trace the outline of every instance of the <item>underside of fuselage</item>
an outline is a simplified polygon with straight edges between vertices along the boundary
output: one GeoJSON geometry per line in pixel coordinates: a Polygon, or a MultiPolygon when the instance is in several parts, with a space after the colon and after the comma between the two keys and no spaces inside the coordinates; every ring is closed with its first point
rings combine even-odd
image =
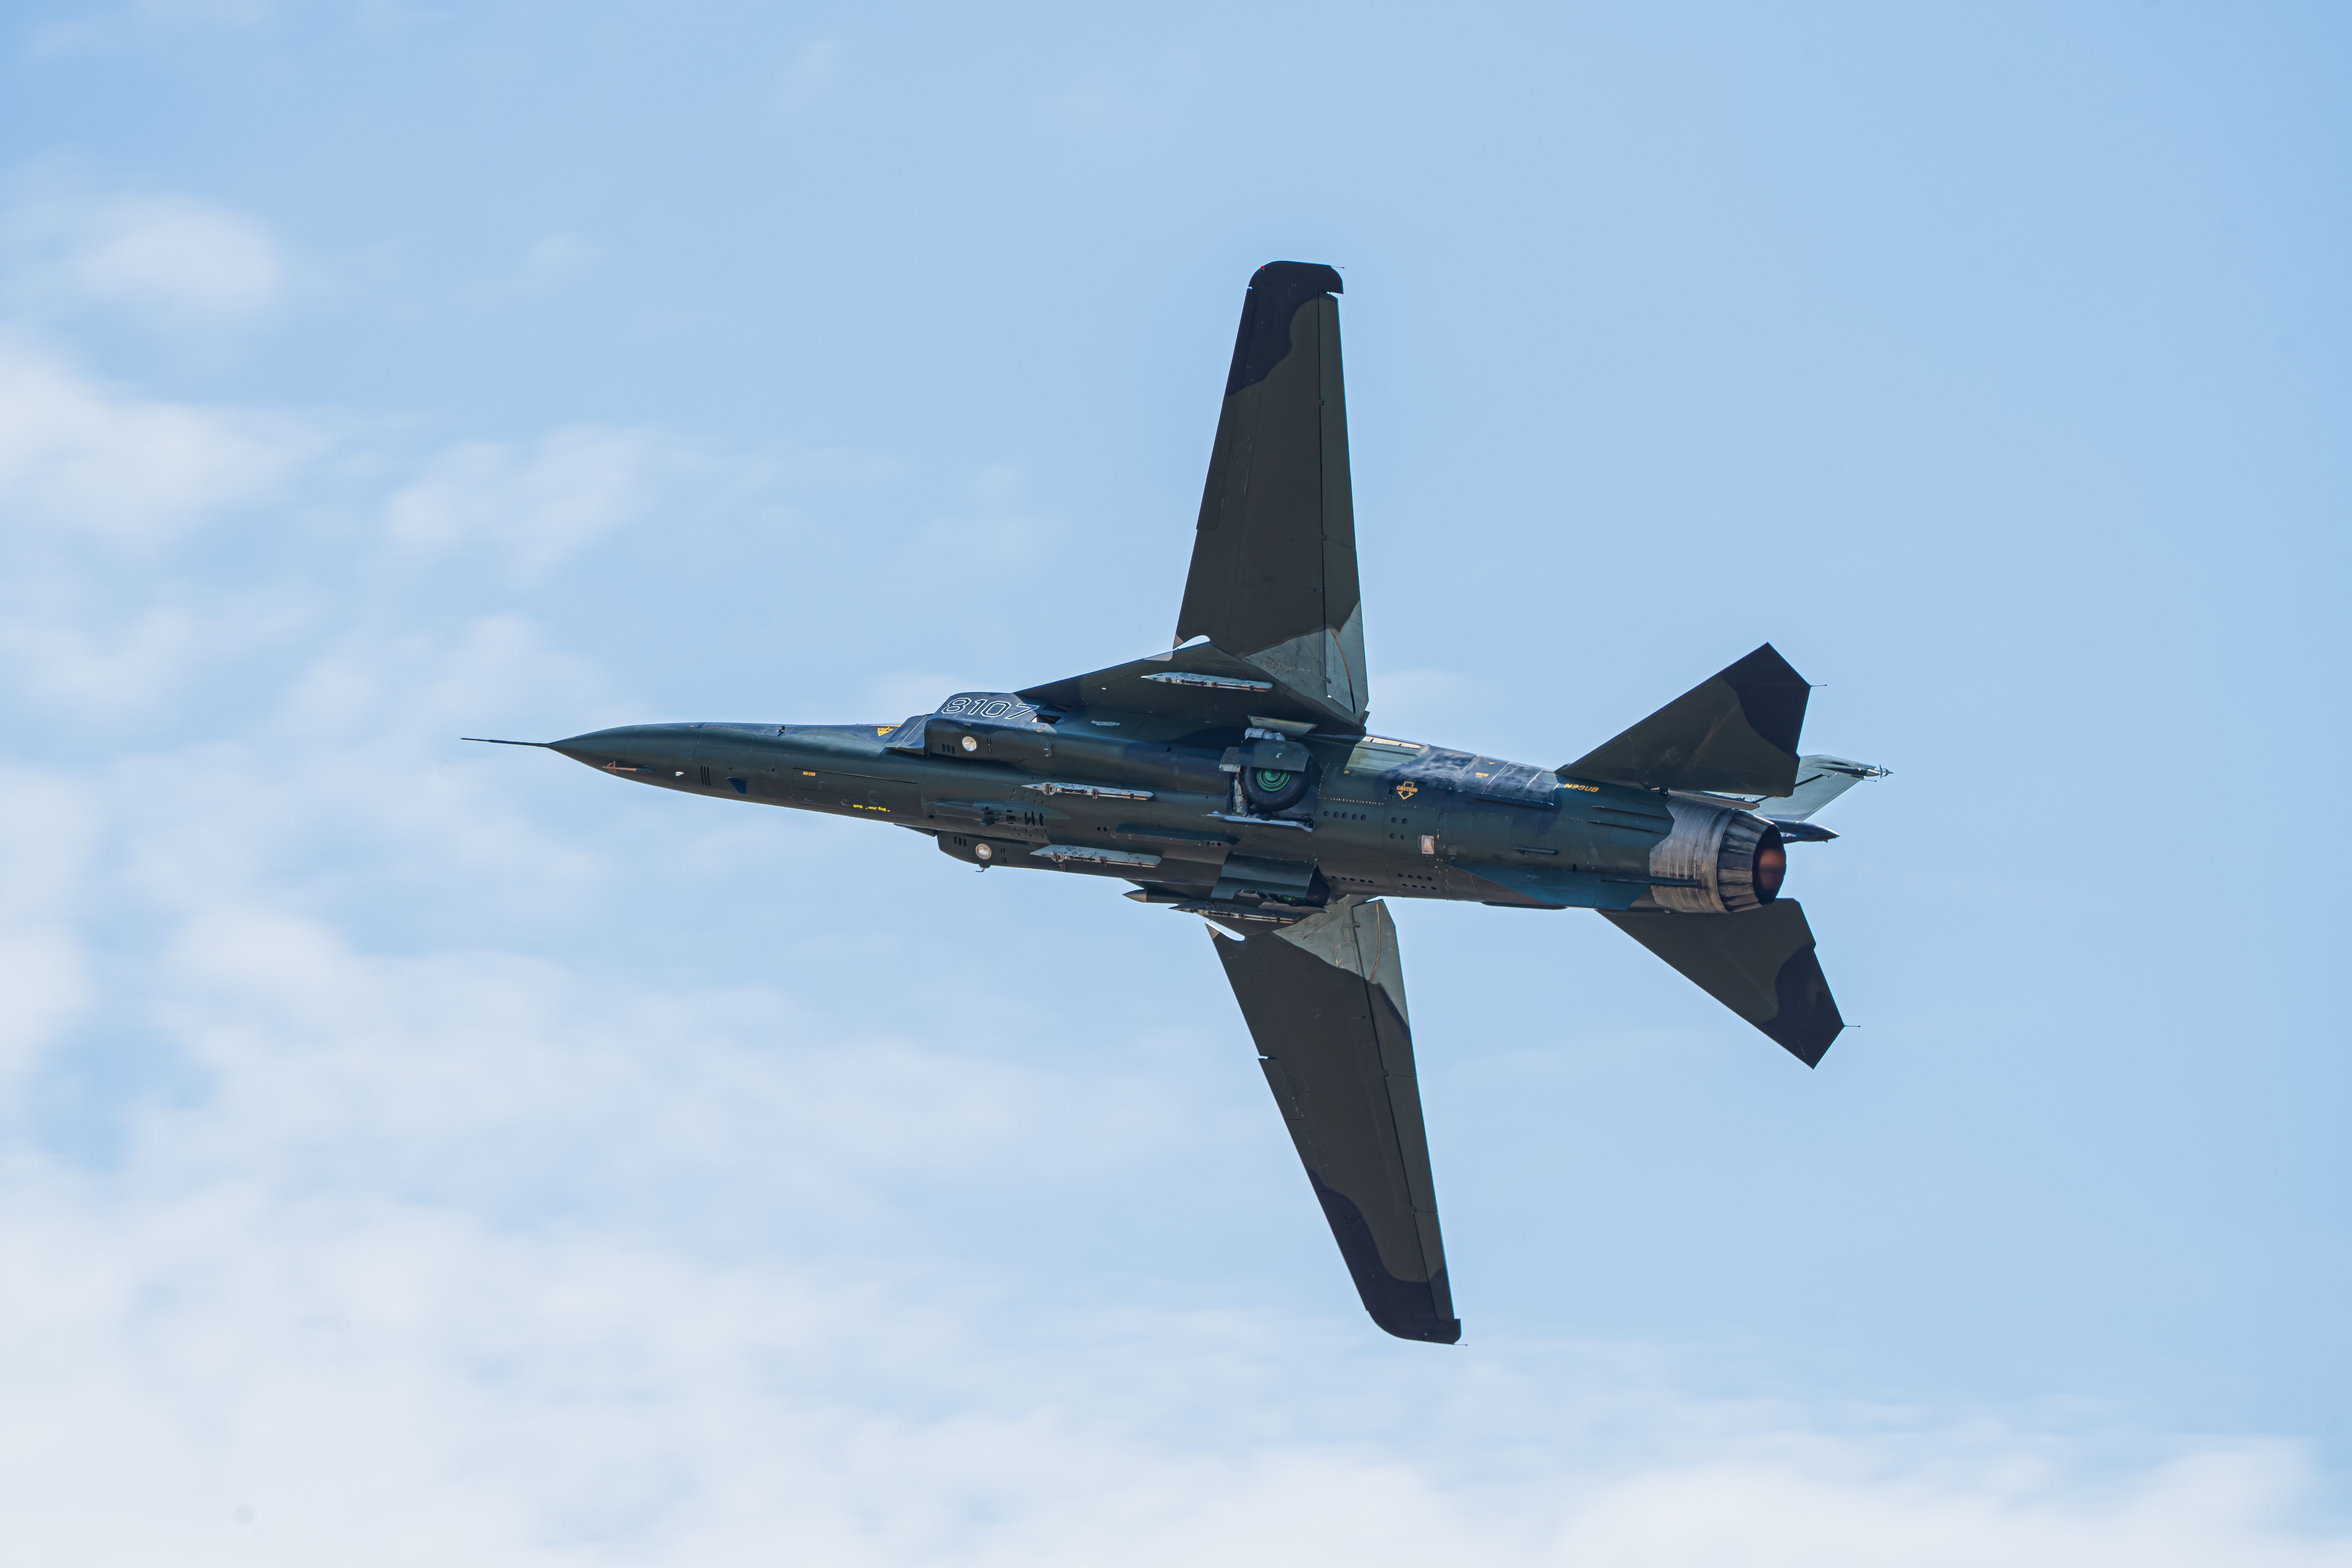
{"type": "Polygon", "coordinates": [[[1295,919],[1344,894],[1464,900],[1507,907],[1631,909],[1654,886],[1648,859],[1671,816],[1652,795],[1611,784],[1568,789],[1546,769],[1377,735],[1283,735],[1304,766],[1260,767],[1258,726],[1202,729],[1149,714],[1033,710],[1015,724],[930,714],[903,724],[810,725],[710,722],[630,726],[573,737],[551,748],[617,778],[690,794],[898,825],[933,837],[946,855],[978,866],[1032,868],[1128,880],[1142,901],[1222,908],[1235,918],[1295,919]]]}

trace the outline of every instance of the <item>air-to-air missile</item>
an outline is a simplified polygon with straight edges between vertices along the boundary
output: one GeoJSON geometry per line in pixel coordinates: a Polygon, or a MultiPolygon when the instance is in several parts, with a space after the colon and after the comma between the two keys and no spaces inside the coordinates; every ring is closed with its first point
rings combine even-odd
{"type": "Polygon", "coordinates": [[[1389,1334],[1440,1343],[1458,1341],[1421,1110],[1396,929],[1387,900],[1449,900],[1521,909],[1592,909],[1810,1068],[1843,1027],[1799,903],[1782,896],[1787,844],[1834,838],[1811,819],[1832,798],[1884,768],[1798,751],[1810,686],[1769,644],[1757,648],[1574,762],[1549,769],[1370,732],[1338,323],[1339,273],[1326,266],[1277,261],[1256,271],[1244,300],[1172,648],[1109,668],[1011,691],[966,691],[898,724],[687,722],[622,726],[543,744],[614,777],[662,789],[866,819],[926,835],[952,860],[1127,882],[1127,899],[1205,918],[1278,1107],[1369,1314],[1389,1334]]]}

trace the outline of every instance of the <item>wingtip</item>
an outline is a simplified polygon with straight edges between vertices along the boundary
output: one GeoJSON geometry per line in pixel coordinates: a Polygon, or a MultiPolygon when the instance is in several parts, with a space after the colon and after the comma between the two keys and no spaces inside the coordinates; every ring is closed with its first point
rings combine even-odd
{"type": "Polygon", "coordinates": [[[1292,320],[1309,300],[1341,293],[1341,280],[1336,269],[1322,264],[1276,260],[1255,271],[1247,289],[1225,395],[1229,398],[1263,381],[1292,350],[1292,320]]]}
{"type": "Polygon", "coordinates": [[[1462,1324],[1459,1319],[1448,1320],[1425,1320],[1402,1330],[1384,1323],[1379,1325],[1392,1336],[1412,1342],[1448,1345],[1459,1344],[1462,1335],[1462,1324]]]}
{"type": "Polygon", "coordinates": [[[1328,264],[1277,260],[1265,264],[1253,274],[1250,285],[1254,288],[1263,283],[1285,282],[1298,289],[1302,298],[1317,293],[1339,294],[1344,291],[1343,281],[1337,268],[1328,264]]]}

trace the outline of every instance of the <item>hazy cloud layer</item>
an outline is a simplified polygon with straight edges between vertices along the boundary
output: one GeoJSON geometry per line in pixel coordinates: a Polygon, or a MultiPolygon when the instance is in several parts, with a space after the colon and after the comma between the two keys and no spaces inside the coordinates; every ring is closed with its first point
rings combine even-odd
{"type": "MultiPolygon", "coordinates": [[[[837,949],[823,987],[662,981],[583,928],[578,958],[521,936],[583,907],[641,920],[614,855],[551,833],[508,791],[517,756],[452,762],[447,738],[465,716],[515,700],[585,704],[602,678],[523,616],[487,616],[440,635],[389,634],[359,536],[310,584],[324,611],[272,632],[277,655],[238,731],[155,749],[130,736],[76,772],[18,766],[0,780],[9,878],[0,1048],[11,1142],[0,1212],[15,1286],[0,1300],[0,1474],[15,1550],[43,1560],[306,1563],[652,1561],[685,1563],[1290,1563],[1362,1556],[1484,1564],[2214,1564],[2352,1563],[2352,1542],[2296,1529],[2307,1479],[2291,1444],[2167,1440],[2120,1466],[2084,1437],[1977,1417],[1725,1404],[1638,1371],[1645,1347],[1478,1344],[1436,1358],[1360,1333],[1336,1353],[1311,1323],[1080,1300],[926,1214],[961,1188],[988,1213],[1050,1186],[1118,1189],[1158,1156],[1213,1167],[1228,1133],[1190,1062],[1142,1037],[1108,1042],[1118,1066],[1041,1055],[993,1023],[941,1039],[873,998],[958,1008],[955,976],[912,981],[897,948],[837,949]],[[383,920],[406,907],[418,937],[393,940],[383,920]]],[[[11,479],[43,528],[157,539],[266,498],[299,454],[265,416],[184,407],[111,389],[22,348],[4,363],[22,416],[11,479]]],[[[596,546],[657,497],[661,447],[640,433],[577,429],[454,448],[383,498],[385,527],[411,551],[491,550],[524,574],[596,546]]],[[[156,591],[138,556],[69,551],[46,590],[58,604],[156,591]]],[[[677,856],[724,861],[740,819],[681,818],[677,856]]],[[[183,584],[155,602],[191,626],[231,615],[226,589],[183,584]]],[[[40,688],[54,650],[21,641],[7,651],[20,686],[40,688]]],[[[840,835],[811,824],[803,855],[845,854],[840,835]]]]}
{"type": "Polygon", "coordinates": [[[538,575],[602,536],[641,515],[660,465],[680,460],[646,433],[589,427],[555,431],[521,450],[494,443],[469,443],[441,456],[420,478],[394,495],[385,511],[388,535],[404,551],[430,556],[463,548],[488,550],[525,579],[538,575]]]}
{"type": "MultiPolygon", "coordinates": [[[[68,915],[152,923],[118,1013],[171,1054],[173,1088],[137,1106],[113,1158],[11,1157],[0,1214],[16,1286],[0,1302],[0,1435],[16,1549],[47,1559],[286,1562],[821,1561],[830,1563],[1292,1563],[1360,1554],[1476,1563],[1802,1564],[2341,1564],[2352,1547],[2293,1529],[2305,1479],[2289,1446],[2182,1443],[2177,1458],[2116,1474],[2050,1436],[1909,1418],[1716,1405],[1632,1376],[1606,1352],[1489,1345],[1417,1366],[1373,1346],[1302,1374],[1284,1345],[1311,1326],[1137,1310],[1028,1319],[1029,1292],[924,1256],[897,1184],[1013,1164],[1075,1125],[1087,1089],[1050,1070],[994,1066],[772,994],[681,992],[493,951],[372,952],[299,908],[299,880],[269,874],[266,820],[303,807],[235,763],[256,800],[148,820],[111,799],[117,865],[13,933],[11,952],[61,977],[59,994],[16,1027],[70,1059],[75,971],[103,963],[68,915]]],[[[1171,1113],[1057,1158],[1081,1180],[1118,1181],[1134,1140],[1181,1138],[1180,1083],[1155,1084],[1171,1113]]],[[[54,782],[13,779],[10,816],[58,822],[54,782]]],[[[89,836],[70,816],[43,856],[54,890],[89,836]]]]}
{"type": "Polygon", "coordinates": [[[19,338],[0,336],[0,501],[14,532],[35,531],[125,544],[149,544],[166,540],[220,510],[257,497],[284,477],[307,446],[302,430],[281,417],[150,399],[104,385],[55,354],[19,338]]]}

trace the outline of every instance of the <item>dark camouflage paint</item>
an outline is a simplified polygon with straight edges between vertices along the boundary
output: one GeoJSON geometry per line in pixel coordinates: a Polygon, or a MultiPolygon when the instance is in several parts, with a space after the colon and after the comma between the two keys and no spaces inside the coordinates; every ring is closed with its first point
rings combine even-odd
{"type": "Polygon", "coordinates": [[[1806,1064],[1815,1067],[1844,1026],[1816,957],[1814,940],[1799,902],[1784,899],[1757,910],[1729,916],[1606,912],[1604,917],[1806,1064]]]}
{"type": "MultiPolygon", "coordinates": [[[[1571,764],[1553,770],[1369,733],[1333,271],[1276,262],[1254,278],[1229,380],[1177,635],[1183,647],[1016,692],[959,692],[929,714],[866,724],[678,723],[625,726],[552,742],[551,749],[614,776],[667,790],[894,824],[931,837],[943,853],[966,864],[1111,879],[1139,901],[1202,913],[1239,938],[1215,943],[1278,1104],[1368,1313],[1399,1337],[1451,1343],[1460,1332],[1447,1283],[1393,924],[1380,899],[1436,899],[1535,910],[1593,908],[1810,1066],[1843,1026],[1801,908],[1786,900],[1735,915],[1663,913],[1649,900],[1663,883],[1651,854],[1675,829],[1676,791],[1786,796],[1797,782],[1806,683],[1768,644],[1571,764]],[[1256,769],[1290,781],[1270,797],[1256,769]]],[[[1786,830],[1853,780],[1884,771],[1834,758],[1810,758],[1802,795],[1782,800],[1786,830]]]]}
{"type": "Polygon", "coordinates": [[[1342,900],[1315,921],[1331,931],[1318,933],[1308,924],[1242,941],[1213,942],[1256,1043],[1264,1072],[1368,1312],[1381,1327],[1398,1337],[1450,1343],[1460,1338],[1447,1281],[1401,976],[1381,974],[1383,961],[1392,969],[1398,944],[1385,907],[1342,900]],[[1322,953],[1335,950],[1346,963],[1329,963],[1322,953]]]}
{"type": "Polygon", "coordinates": [[[1328,266],[1277,261],[1259,269],[1250,285],[1211,458],[1175,641],[1205,637],[1216,647],[1244,657],[1287,646],[1295,651],[1281,664],[1336,662],[1345,672],[1338,683],[1309,691],[1303,680],[1292,680],[1319,718],[1360,723],[1365,712],[1359,589],[1337,302],[1341,280],[1328,266]]]}
{"type": "Polygon", "coordinates": [[[1610,741],[1557,771],[1565,779],[1625,784],[1644,789],[1716,792],[1760,795],[1787,795],[1797,782],[1799,736],[1810,688],[1801,677],[1768,643],[1610,741]]]}

